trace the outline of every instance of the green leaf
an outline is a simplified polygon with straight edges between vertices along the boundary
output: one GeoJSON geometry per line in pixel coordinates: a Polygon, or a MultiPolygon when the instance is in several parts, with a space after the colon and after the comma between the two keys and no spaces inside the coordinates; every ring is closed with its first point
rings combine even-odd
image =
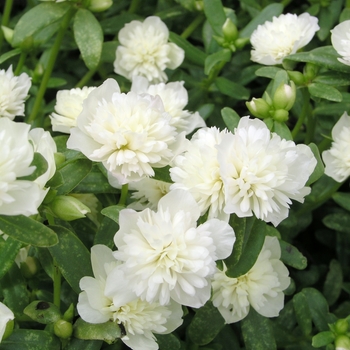
{"type": "Polygon", "coordinates": [[[258,25],[262,25],[263,24],[267,21],[271,21],[274,15],[275,17],[279,16],[283,11],[283,5],[284,4],[274,3],[267,6],[255,17],[247,24],[247,26],[240,31],[239,36],[244,38],[246,37],[250,37],[255,29],[257,29],[258,25]]]}
{"type": "Polygon", "coordinates": [[[312,319],[311,314],[306,297],[303,293],[298,293],[296,294],[295,294],[292,300],[293,300],[293,304],[296,318],[299,326],[304,336],[306,336],[310,334],[312,330],[312,319]]]}
{"type": "Polygon", "coordinates": [[[230,132],[231,131],[233,134],[236,127],[237,127],[240,120],[240,116],[232,109],[228,107],[224,107],[221,111],[221,114],[226,126],[230,132]]]}
{"type": "Polygon", "coordinates": [[[119,212],[123,209],[125,209],[125,206],[121,205],[112,205],[114,206],[110,206],[103,209],[101,211],[102,214],[108,217],[114,221],[119,224],[119,212]]]}
{"type": "Polygon", "coordinates": [[[102,340],[110,344],[114,343],[117,339],[121,337],[122,335],[120,328],[116,322],[110,321],[105,323],[97,324],[91,324],[86,322],[80,318],[79,318],[74,325],[74,336],[79,339],[94,340],[102,340]]]}
{"type": "Polygon", "coordinates": [[[231,51],[228,49],[224,49],[210,55],[206,57],[205,62],[205,67],[204,71],[206,75],[209,75],[216,66],[222,62],[229,62],[231,59],[231,51]]]}
{"type": "Polygon", "coordinates": [[[61,165],[57,171],[62,177],[63,181],[63,185],[57,188],[58,195],[64,195],[69,193],[88,175],[92,168],[92,162],[87,159],[76,159],[74,160],[68,161],[61,165]]]}
{"type": "Polygon", "coordinates": [[[169,34],[169,40],[177,45],[182,48],[185,52],[185,58],[191,62],[200,66],[204,66],[205,60],[207,56],[204,52],[199,49],[191,44],[185,39],[175,33],[171,32],[169,34]]]}
{"type": "Polygon", "coordinates": [[[115,234],[119,229],[119,225],[113,220],[108,217],[104,217],[100,223],[100,225],[95,235],[94,240],[94,245],[99,244],[103,244],[107,246],[112,249],[114,245],[113,240],[115,234]]]}
{"type": "Polygon", "coordinates": [[[170,166],[164,166],[166,167],[159,168],[155,168],[153,169],[155,173],[153,179],[163,181],[169,183],[173,183],[173,182],[170,175],[170,166]]]}
{"type": "Polygon", "coordinates": [[[288,140],[293,140],[293,138],[290,130],[286,124],[284,122],[274,121],[272,131],[279,135],[282,138],[288,140]]]}
{"type": "Polygon", "coordinates": [[[325,226],[336,231],[344,233],[350,233],[350,214],[346,212],[342,213],[336,213],[330,214],[326,216],[322,220],[325,226]]]}
{"type": "Polygon", "coordinates": [[[203,2],[204,8],[204,12],[212,28],[216,35],[222,36],[223,35],[222,31],[222,27],[226,20],[226,16],[224,10],[221,0],[204,0],[203,2]]]}
{"type": "Polygon", "coordinates": [[[61,350],[61,343],[59,339],[51,333],[42,330],[30,329],[15,329],[9,338],[2,341],[0,346],[1,350],[49,350],[61,350]]]}
{"type": "Polygon", "coordinates": [[[33,320],[39,323],[44,324],[50,324],[54,323],[62,318],[62,316],[58,307],[52,303],[45,301],[40,300],[36,300],[29,304],[24,310],[24,314],[28,316],[33,320]]]}
{"type": "Polygon", "coordinates": [[[222,93],[238,100],[248,100],[250,96],[250,92],[248,89],[241,85],[234,82],[223,77],[219,77],[215,79],[215,84],[220,91],[222,93]]]}
{"type": "Polygon", "coordinates": [[[61,87],[67,84],[67,81],[65,79],[56,77],[50,77],[50,78],[47,85],[48,88],[56,88],[61,87]]]}
{"type": "Polygon", "coordinates": [[[329,331],[325,331],[317,334],[312,338],[312,346],[316,348],[323,347],[329,344],[334,342],[335,338],[335,336],[333,332],[329,331]]]}
{"type": "Polygon", "coordinates": [[[4,241],[0,240],[0,279],[4,276],[6,272],[10,269],[13,264],[18,253],[22,245],[23,244],[19,241],[10,237],[8,237],[6,241],[4,241]]]}
{"type": "Polygon", "coordinates": [[[331,306],[336,302],[339,297],[342,290],[343,280],[343,275],[342,268],[340,264],[337,260],[333,259],[330,263],[328,272],[324,283],[323,290],[323,294],[327,301],[330,306],[331,306]]]}
{"type": "Polygon", "coordinates": [[[339,16],[343,6],[343,0],[333,0],[327,7],[321,6],[320,10],[317,16],[319,20],[318,23],[320,27],[316,34],[319,39],[323,41],[330,35],[330,31],[338,22],[339,16]]]}
{"type": "Polygon", "coordinates": [[[214,339],[224,326],[225,323],[223,318],[217,308],[213,306],[212,302],[208,301],[206,304],[196,311],[196,313],[188,327],[188,334],[190,338],[195,344],[200,345],[205,345],[209,343],[214,339]]]}
{"type": "Polygon", "coordinates": [[[90,11],[86,9],[80,8],[77,12],[74,18],[73,28],[75,40],[80,51],[85,64],[91,70],[97,68],[98,64],[99,64],[102,51],[103,37],[103,32],[98,20],[95,17],[90,11]]]}
{"type": "Polygon", "coordinates": [[[11,50],[5,53],[0,56],[0,64],[4,63],[4,62],[10,58],[11,58],[17,55],[21,54],[22,50],[20,48],[16,48],[16,49],[11,50]]]}
{"type": "Polygon", "coordinates": [[[32,163],[31,161],[31,166],[35,166],[35,169],[32,174],[18,178],[18,180],[22,180],[33,181],[40,176],[46,172],[48,168],[48,164],[46,160],[42,154],[40,153],[35,152],[34,155],[32,163]]]}
{"type": "Polygon", "coordinates": [[[257,69],[255,73],[257,76],[264,77],[272,79],[274,79],[276,75],[279,71],[282,71],[282,69],[277,67],[264,67],[257,69]]]}
{"type": "Polygon", "coordinates": [[[179,340],[175,335],[170,333],[171,334],[155,334],[157,341],[160,350],[178,350],[181,348],[181,344],[179,340]]]}
{"type": "Polygon", "coordinates": [[[141,17],[135,14],[131,14],[127,12],[123,12],[123,13],[119,15],[106,18],[101,20],[100,23],[103,30],[104,34],[110,34],[115,36],[124,26],[127,23],[129,23],[134,20],[142,20],[141,17]]]}
{"type": "MultiPolygon", "coordinates": [[[[227,276],[234,278],[241,276],[248,272],[252,268],[256,261],[264,243],[266,231],[265,229],[266,225],[264,221],[253,218],[246,219],[245,231],[239,230],[238,235],[240,236],[243,234],[243,242],[236,247],[236,242],[234,246],[232,255],[238,255],[240,258],[236,264],[232,264],[231,258],[226,259],[225,262],[227,266],[227,270],[226,272],[227,276]]],[[[236,219],[233,227],[230,219],[231,226],[235,229],[237,225],[236,219]]],[[[238,237],[240,241],[242,241],[242,237],[238,237]]],[[[237,232],[235,230],[236,236],[237,240],[237,232]]]]}
{"type": "Polygon", "coordinates": [[[53,247],[49,247],[49,250],[52,256],[56,261],[59,268],[63,276],[72,288],[78,295],[81,291],[79,285],[80,279],[85,276],[93,276],[91,265],[89,252],[85,246],[73,232],[61,226],[50,226],[57,234],[59,238],[59,243],[53,247]]]}
{"type": "Polygon", "coordinates": [[[341,72],[350,73],[350,67],[338,61],[339,56],[332,46],[324,46],[315,49],[308,52],[302,52],[287,56],[284,60],[288,60],[300,62],[309,62],[333,70],[341,72]]]}
{"type": "Polygon", "coordinates": [[[332,199],[339,205],[343,208],[348,211],[350,211],[350,193],[346,192],[337,192],[333,194],[332,199]]]}
{"type": "Polygon", "coordinates": [[[16,216],[10,216],[0,215],[0,230],[12,237],[23,243],[32,245],[40,247],[45,247],[54,246],[58,241],[57,235],[52,230],[41,223],[28,217],[22,215],[16,216]]]}
{"type": "Polygon", "coordinates": [[[325,84],[319,83],[312,83],[308,85],[308,90],[311,96],[312,96],[325,99],[331,101],[337,102],[341,102],[342,100],[342,94],[335,88],[331,86],[325,84]]]}
{"type": "Polygon", "coordinates": [[[115,61],[116,57],[116,50],[119,44],[117,41],[111,41],[109,42],[104,42],[102,47],[101,58],[101,62],[113,63],[115,61]]]}
{"type": "Polygon", "coordinates": [[[103,343],[103,341],[101,340],[84,340],[73,337],[70,340],[70,341],[65,349],[66,350],[83,350],[81,349],[88,350],[100,350],[103,343]]]}
{"type": "Polygon", "coordinates": [[[309,146],[315,157],[317,161],[316,167],[315,168],[309,179],[306,184],[306,186],[310,186],[310,185],[318,180],[324,173],[324,167],[319,151],[318,147],[313,143],[311,143],[307,146],[309,146]]]}
{"type": "Polygon", "coordinates": [[[290,266],[299,270],[304,270],[307,266],[307,260],[306,258],[297,248],[290,244],[282,240],[280,240],[281,252],[281,261],[283,261],[286,265],[290,266]]]}
{"type": "Polygon", "coordinates": [[[327,71],[320,74],[315,78],[313,80],[314,83],[320,83],[329,85],[340,86],[346,86],[350,85],[350,73],[344,73],[331,71],[327,71]]]}
{"type": "Polygon", "coordinates": [[[276,345],[272,330],[271,321],[267,318],[264,317],[259,314],[251,307],[248,316],[244,318],[241,322],[242,326],[242,333],[245,345],[246,345],[246,350],[276,350],[276,345]]]}
{"type": "Polygon", "coordinates": [[[17,47],[27,39],[44,28],[56,21],[59,21],[67,12],[71,8],[71,4],[66,2],[59,3],[45,2],[46,3],[41,3],[31,9],[22,16],[17,23],[14,29],[12,44],[13,47],[17,47]]]}

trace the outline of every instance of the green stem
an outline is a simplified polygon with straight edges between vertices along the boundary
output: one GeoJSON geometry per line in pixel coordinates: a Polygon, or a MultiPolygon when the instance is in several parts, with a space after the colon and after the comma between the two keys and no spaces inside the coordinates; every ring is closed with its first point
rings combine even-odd
{"type": "Polygon", "coordinates": [[[313,140],[316,127],[316,119],[312,112],[310,112],[307,119],[306,131],[305,144],[308,144],[312,142],[313,140]]]}
{"type": "Polygon", "coordinates": [[[309,102],[310,96],[308,91],[307,88],[303,88],[302,92],[303,100],[303,105],[301,113],[297,122],[292,131],[292,136],[295,141],[295,139],[300,129],[304,122],[307,112],[309,108],[309,102]]]}
{"type": "Polygon", "coordinates": [[[128,192],[128,184],[124,184],[123,186],[122,184],[120,199],[118,205],[125,205],[126,203],[127,196],[128,192]]]}
{"type": "Polygon", "coordinates": [[[96,69],[89,70],[81,79],[76,85],[75,87],[77,88],[81,88],[87,85],[87,84],[96,72],[98,68],[94,68],[96,69]]]}
{"type": "Polygon", "coordinates": [[[208,79],[204,80],[204,86],[205,90],[208,90],[211,85],[217,77],[227,62],[226,61],[222,61],[217,65],[215,69],[212,70],[208,77],[208,79]]]}
{"type": "Polygon", "coordinates": [[[180,36],[185,39],[187,39],[198,26],[204,21],[205,17],[203,14],[199,14],[190,24],[183,32],[180,36]]]}
{"type": "Polygon", "coordinates": [[[127,12],[130,14],[131,14],[135,13],[137,9],[138,9],[140,4],[140,0],[132,0],[128,10],[127,12]]]}
{"type": "Polygon", "coordinates": [[[18,64],[17,65],[16,69],[14,73],[14,75],[18,76],[20,73],[25,62],[27,55],[27,53],[23,52],[21,52],[18,64]]]}
{"type": "MultiPolygon", "coordinates": [[[[9,22],[10,18],[10,16],[13,4],[13,0],[6,0],[4,10],[2,19],[1,24],[3,26],[7,26],[9,22]]],[[[0,30],[0,53],[1,51],[2,45],[3,43],[4,35],[1,29],[0,30]]]]}
{"type": "Polygon", "coordinates": [[[46,91],[48,82],[51,76],[60,48],[63,38],[72,18],[76,11],[75,7],[71,7],[63,18],[62,23],[61,21],[61,26],[57,34],[53,47],[52,47],[50,55],[47,66],[45,70],[34,104],[32,111],[28,119],[28,122],[33,122],[36,118],[40,110],[42,101],[46,91]]]}

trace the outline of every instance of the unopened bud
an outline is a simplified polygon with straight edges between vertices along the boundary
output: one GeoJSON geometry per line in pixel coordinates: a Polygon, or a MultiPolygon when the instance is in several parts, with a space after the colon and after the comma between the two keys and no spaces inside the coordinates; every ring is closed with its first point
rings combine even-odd
{"type": "Polygon", "coordinates": [[[65,312],[63,316],[63,319],[68,322],[71,322],[73,320],[74,314],[74,305],[72,302],[69,307],[65,312]]]}
{"type": "Polygon", "coordinates": [[[236,26],[232,21],[230,18],[227,18],[223,26],[222,27],[223,34],[225,39],[227,42],[231,42],[235,40],[238,36],[238,31],[236,26]]]}
{"type": "Polygon", "coordinates": [[[37,272],[39,268],[39,262],[37,258],[36,257],[28,256],[24,262],[21,262],[20,266],[20,270],[21,270],[23,276],[28,279],[32,278],[37,272]]]}
{"type": "Polygon", "coordinates": [[[301,72],[297,71],[287,71],[289,77],[297,86],[301,86],[305,84],[305,77],[301,72]]]}
{"type": "Polygon", "coordinates": [[[306,81],[311,81],[316,77],[319,70],[319,66],[316,65],[312,63],[306,63],[305,67],[304,68],[304,74],[306,81]]]}
{"type": "Polygon", "coordinates": [[[5,26],[1,26],[1,28],[3,32],[5,40],[11,45],[12,43],[12,41],[14,30],[10,28],[5,26]]]}
{"type": "Polygon", "coordinates": [[[284,110],[288,111],[291,109],[294,104],[296,97],[296,88],[295,83],[291,80],[290,85],[282,83],[276,90],[274,95],[273,98],[273,105],[276,110],[284,109],[284,110]]]}
{"type": "Polygon", "coordinates": [[[61,195],[56,197],[52,202],[48,204],[54,215],[61,219],[66,221],[70,221],[82,218],[84,218],[86,214],[90,212],[90,210],[87,206],[82,203],[77,199],[71,196],[65,196],[61,195]]]}
{"type": "Polygon", "coordinates": [[[237,38],[239,39],[235,40],[235,44],[234,42],[236,48],[241,49],[250,42],[250,38],[237,38]]]}
{"type": "Polygon", "coordinates": [[[65,339],[66,339],[70,338],[73,332],[73,327],[71,323],[66,321],[62,319],[61,319],[54,323],[54,334],[60,338],[65,339]]]}
{"type": "Polygon", "coordinates": [[[253,98],[250,102],[246,102],[246,105],[250,112],[254,116],[262,119],[270,117],[270,113],[271,107],[263,98],[253,98]]]}
{"type": "Polygon", "coordinates": [[[91,0],[88,9],[93,12],[101,12],[106,10],[112,6],[113,2],[113,0],[91,0]]]}
{"type": "Polygon", "coordinates": [[[335,332],[340,335],[341,334],[345,334],[347,333],[349,328],[349,324],[347,320],[345,319],[340,319],[335,323],[334,330],[335,332]]]}
{"type": "Polygon", "coordinates": [[[204,9],[204,5],[202,0],[198,0],[200,1],[195,1],[195,7],[197,11],[203,11],[204,9]]]}
{"type": "Polygon", "coordinates": [[[26,38],[20,45],[21,50],[24,52],[29,52],[31,51],[33,47],[34,41],[32,36],[30,36],[26,38]]]}
{"type": "Polygon", "coordinates": [[[283,109],[280,109],[273,112],[273,119],[276,121],[280,122],[284,122],[288,120],[289,112],[283,109]]]}
{"type": "Polygon", "coordinates": [[[335,342],[335,346],[336,350],[350,350],[350,340],[347,336],[343,335],[340,335],[336,337],[335,342]]]}

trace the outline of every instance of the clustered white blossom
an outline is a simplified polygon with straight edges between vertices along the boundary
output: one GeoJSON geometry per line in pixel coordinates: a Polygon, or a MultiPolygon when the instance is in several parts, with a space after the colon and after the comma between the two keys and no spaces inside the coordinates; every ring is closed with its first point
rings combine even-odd
{"type": "Polygon", "coordinates": [[[168,42],[169,33],[167,26],[161,21],[159,17],[154,16],[150,16],[142,22],[135,20],[125,25],[118,33],[118,39],[120,44],[117,48],[116,55],[116,59],[114,63],[114,69],[116,73],[121,75],[130,80],[136,76],[144,76],[149,82],[156,83],[167,81],[167,74],[164,72],[166,68],[173,69],[177,68],[182,62],[184,58],[184,51],[175,44],[168,42]]]}
{"type": "Polygon", "coordinates": [[[8,322],[14,319],[14,315],[12,311],[4,304],[1,301],[0,304],[0,344],[3,338],[8,322]]]}
{"type": "Polygon", "coordinates": [[[333,47],[337,52],[342,57],[337,59],[342,63],[348,65],[350,65],[350,20],[345,20],[347,21],[342,22],[335,27],[331,30],[331,40],[333,47]]]}
{"type": "Polygon", "coordinates": [[[253,47],[251,54],[251,60],[265,65],[271,65],[280,64],[286,56],[296,53],[300,49],[308,44],[314,36],[315,32],[319,30],[318,21],[317,17],[312,16],[307,13],[299,15],[287,13],[288,14],[283,14],[278,17],[274,16],[272,21],[266,21],[263,25],[259,25],[256,30],[252,33],[250,40],[253,47]]]}
{"type": "Polygon", "coordinates": [[[12,69],[12,65],[6,70],[0,70],[0,117],[6,117],[12,120],[17,116],[24,116],[25,100],[28,94],[28,92],[31,86],[31,78],[25,73],[23,73],[18,76],[14,76],[12,69]]]}
{"type": "Polygon", "coordinates": [[[327,150],[322,153],[322,157],[325,164],[325,174],[331,177],[338,182],[342,182],[347,179],[350,175],[350,117],[345,111],[342,116],[334,126],[332,130],[332,136],[333,140],[331,148],[327,150]]]}
{"type": "Polygon", "coordinates": [[[253,267],[245,274],[236,278],[227,277],[226,273],[227,269],[224,263],[223,270],[217,269],[212,281],[213,293],[212,299],[214,306],[216,306],[227,323],[237,322],[246,317],[251,306],[260,314],[266,317],[274,317],[278,315],[284,304],[284,296],[283,291],[290,285],[289,271],[280,260],[281,250],[277,237],[266,236],[263,247],[253,267]]]}

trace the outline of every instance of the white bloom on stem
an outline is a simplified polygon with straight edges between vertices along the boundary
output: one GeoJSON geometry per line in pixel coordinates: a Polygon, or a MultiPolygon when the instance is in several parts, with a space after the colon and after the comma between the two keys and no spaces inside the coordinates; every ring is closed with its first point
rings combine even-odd
{"type": "Polygon", "coordinates": [[[159,200],[157,212],[146,209],[140,213],[130,209],[120,211],[119,221],[120,229],[115,235],[114,240],[118,250],[113,254],[117,259],[124,262],[120,267],[124,271],[130,287],[141,299],[150,302],[158,302],[164,306],[172,299],[181,304],[197,308],[202,306],[210,297],[210,279],[215,271],[216,260],[226,258],[231,254],[235,238],[233,230],[227,223],[216,219],[212,219],[196,227],[200,212],[197,204],[189,192],[182,190],[173,190],[159,200]]]}
{"type": "Polygon", "coordinates": [[[333,179],[338,182],[342,182],[348,178],[350,174],[350,117],[345,111],[342,116],[334,126],[332,130],[332,135],[333,141],[332,145],[330,149],[322,153],[322,157],[325,164],[325,174],[333,179]]]}
{"type": "Polygon", "coordinates": [[[305,186],[317,163],[316,159],[308,146],[304,145],[297,145],[292,141],[285,140],[275,133],[271,133],[263,121],[256,119],[252,120],[247,117],[242,117],[234,134],[228,133],[224,135],[221,142],[218,146],[218,158],[220,166],[220,173],[225,189],[225,203],[224,212],[233,213],[240,217],[254,216],[267,222],[271,222],[276,226],[288,216],[289,208],[292,199],[303,203],[304,197],[310,193],[310,188],[305,186]]]}
{"type": "Polygon", "coordinates": [[[25,73],[23,73],[18,76],[14,76],[12,69],[12,65],[6,70],[0,70],[0,117],[6,117],[12,120],[17,116],[24,116],[25,100],[28,94],[28,92],[31,86],[31,78],[25,73]]]}
{"type": "Polygon", "coordinates": [[[128,287],[127,281],[124,276],[122,271],[118,268],[118,262],[113,256],[112,252],[108,247],[101,245],[94,245],[91,250],[91,257],[93,272],[95,277],[83,277],[80,282],[80,287],[84,291],[80,293],[77,308],[81,318],[87,322],[95,324],[113,321],[124,327],[126,334],[120,339],[133,350],[154,350],[159,349],[153,333],[160,334],[170,333],[182,324],[182,306],[174,302],[164,307],[158,303],[148,303],[139,299],[128,287]]]}
{"type": "Polygon", "coordinates": [[[150,178],[145,178],[139,181],[130,183],[129,186],[129,190],[136,191],[131,194],[131,199],[136,200],[127,207],[136,210],[142,210],[146,208],[149,208],[156,211],[158,204],[159,200],[170,191],[170,187],[171,183],[166,182],[150,178]]]}
{"type": "Polygon", "coordinates": [[[85,156],[94,161],[101,162],[109,172],[111,184],[113,185],[113,177],[118,184],[125,184],[131,181],[137,181],[145,177],[155,176],[153,168],[158,168],[166,166],[182,148],[186,141],[184,133],[179,135],[174,127],[170,125],[171,116],[165,112],[160,98],[145,94],[139,95],[133,92],[127,94],[121,93],[117,81],[108,78],[101,86],[92,91],[83,104],[83,110],[77,120],[77,127],[71,129],[71,133],[66,147],[81,151],[85,156]]]}
{"type": "Polygon", "coordinates": [[[46,193],[39,184],[34,181],[20,179],[23,177],[31,175],[34,171],[35,167],[31,166],[34,156],[34,149],[29,135],[30,125],[23,123],[16,123],[7,118],[0,118],[0,152],[1,156],[0,167],[0,215],[18,215],[22,214],[28,216],[32,215],[37,213],[37,209],[41,203],[46,193]]]}
{"type": "Polygon", "coordinates": [[[127,24],[119,31],[118,38],[120,44],[117,48],[116,55],[116,59],[114,63],[114,69],[116,73],[121,75],[130,80],[135,76],[143,76],[150,82],[158,83],[167,81],[167,76],[164,71],[166,68],[175,69],[181,64],[184,58],[184,50],[173,43],[168,43],[169,33],[167,26],[163,23],[159,17],[154,16],[150,16],[142,22],[135,20],[127,24]]]}
{"type": "Polygon", "coordinates": [[[91,91],[95,90],[95,87],[84,87],[82,88],[74,88],[70,90],[61,90],[57,92],[56,99],[55,112],[50,115],[51,122],[53,131],[57,131],[69,134],[71,128],[76,126],[76,121],[78,116],[81,112],[83,108],[83,101],[87,98],[91,91]]]}
{"type": "Polygon", "coordinates": [[[1,302],[0,303],[0,344],[3,338],[8,322],[14,319],[14,315],[12,311],[5,305],[1,302]]]}
{"type": "Polygon", "coordinates": [[[266,21],[263,25],[259,25],[256,30],[252,33],[250,40],[253,47],[251,54],[251,60],[265,65],[271,65],[280,64],[286,56],[296,53],[300,49],[308,44],[314,36],[315,32],[319,30],[318,19],[306,13],[299,15],[287,13],[289,14],[283,14],[278,17],[274,16],[272,21],[266,21]]]}
{"type": "Polygon", "coordinates": [[[334,48],[337,52],[342,57],[337,59],[342,63],[348,65],[350,65],[350,20],[347,20],[342,22],[336,26],[331,30],[331,41],[334,48]]]}
{"type": "Polygon", "coordinates": [[[204,121],[198,112],[193,113],[184,109],[188,102],[188,95],[187,91],[183,85],[184,81],[178,82],[162,83],[150,85],[147,79],[143,77],[138,76],[133,78],[131,90],[139,94],[146,93],[154,96],[159,95],[163,103],[165,111],[171,115],[170,124],[176,128],[178,132],[186,131],[184,132],[187,134],[191,133],[194,129],[206,126],[204,121]]]}
{"type": "Polygon", "coordinates": [[[171,179],[175,182],[171,186],[171,190],[176,189],[182,189],[187,190],[192,194],[199,206],[199,208],[202,216],[209,210],[208,217],[209,219],[217,217],[222,220],[228,221],[229,217],[223,210],[225,204],[225,200],[223,184],[220,173],[219,164],[217,156],[217,145],[221,142],[224,135],[227,134],[227,130],[221,131],[214,127],[210,128],[204,128],[197,131],[193,136],[185,152],[174,159],[173,166],[170,170],[171,179]]]}
{"type": "Polygon", "coordinates": [[[228,277],[225,273],[227,270],[225,263],[222,271],[218,269],[212,281],[213,293],[212,299],[213,305],[217,307],[219,311],[227,323],[237,322],[246,317],[251,306],[260,314],[265,317],[274,317],[278,315],[284,304],[284,295],[283,291],[289,286],[290,282],[289,274],[288,270],[280,260],[281,252],[280,245],[277,238],[266,236],[264,244],[260,253],[253,267],[245,274],[236,278],[228,277]]]}

